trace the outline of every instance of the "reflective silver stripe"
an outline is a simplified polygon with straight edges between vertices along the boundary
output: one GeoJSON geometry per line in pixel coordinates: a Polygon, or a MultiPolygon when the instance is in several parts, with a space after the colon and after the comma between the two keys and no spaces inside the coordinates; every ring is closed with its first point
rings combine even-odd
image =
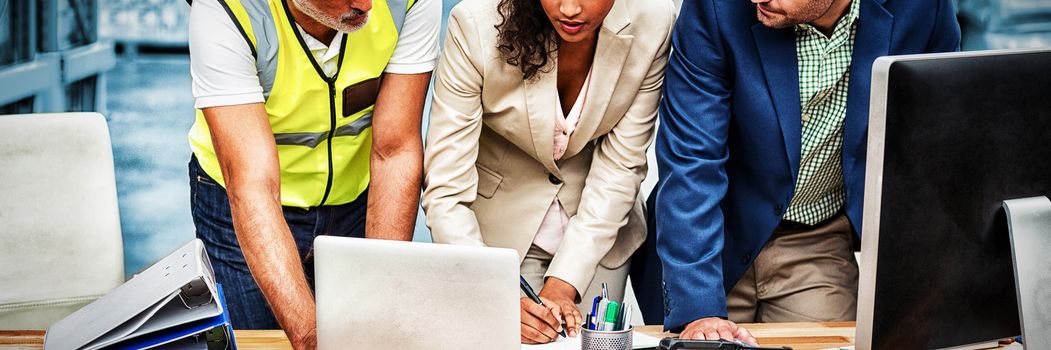
{"type": "Polygon", "coordinates": [[[316,147],[327,135],[327,132],[321,132],[317,133],[289,133],[273,134],[277,145],[293,145],[306,146],[312,148],[316,147]]]}
{"type": "Polygon", "coordinates": [[[387,4],[389,9],[392,16],[393,22],[395,26],[398,33],[400,34],[403,26],[406,14],[408,10],[407,5],[409,0],[387,0],[387,4]]]}
{"type": "Polygon", "coordinates": [[[258,0],[242,0],[241,2],[248,15],[256,41],[256,64],[260,85],[262,86],[264,99],[268,98],[270,92],[273,86],[276,75],[277,63],[277,55],[279,43],[274,19],[269,7],[268,1],[258,0]]]}
{"type": "MultiPolygon", "coordinates": [[[[317,147],[327,136],[328,132],[305,132],[301,133],[287,133],[273,134],[277,145],[295,145],[313,148],[317,147]]],[[[335,137],[348,136],[358,136],[372,125],[372,113],[367,113],[358,119],[346,125],[337,128],[334,134],[335,137]]]]}
{"type": "Polygon", "coordinates": [[[356,136],[362,133],[367,128],[371,127],[373,114],[369,112],[358,119],[348,124],[338,128],[335,133],[335,136],[356,136]]]}

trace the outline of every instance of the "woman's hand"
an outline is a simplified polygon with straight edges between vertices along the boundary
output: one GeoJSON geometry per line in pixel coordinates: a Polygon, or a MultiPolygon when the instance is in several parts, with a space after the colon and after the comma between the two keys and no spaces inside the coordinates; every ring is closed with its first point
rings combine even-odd
{"type": "Polygon", "coordinates": [[[577,292],[575,288],[567,282],[555,277],[548,277],[539,295],[543,299],[547,299],[552,302],[544,301],[546,305],[551,306],[556,316],[560,321],[564,321],[567,329],[567,334],[571,337],[577,337],[583,318],[576,305],[577,292]]]}
{"type": "Polygon", "coordinates": [[[552,342],[558,338],[558,332],[562,329],[560,318],[556,317],[556,313],[560,314],[559,308],[555,302],[541,297],[542,305],[536,303],[531,299],[527,297],[520,298],[521,316],[521,342],[525,344],[540,344],[552,342]]]}

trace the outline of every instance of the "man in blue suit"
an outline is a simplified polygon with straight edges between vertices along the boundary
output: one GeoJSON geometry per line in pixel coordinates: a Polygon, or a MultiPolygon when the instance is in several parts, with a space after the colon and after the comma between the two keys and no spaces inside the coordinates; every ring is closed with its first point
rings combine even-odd
{"type": "Polygon", "coordinates": [[[735,322],[833,321],[855,319],[858,268],[853,256],[861,226],[871,68],[877,56],[959,50],[960,32],[950,0],[708,0],[684,0],[673,37],[656,146],[659,174],[653,209],[657,251],[662,262],[666,329],[680,331],[685,339],[752,338],[735,322]]]}

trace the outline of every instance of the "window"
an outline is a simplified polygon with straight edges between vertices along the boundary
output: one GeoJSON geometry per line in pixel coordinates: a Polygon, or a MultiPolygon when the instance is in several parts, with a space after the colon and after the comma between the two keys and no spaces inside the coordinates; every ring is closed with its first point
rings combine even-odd
{"type": "Polygon", "coordinates": [[[0,0],[0,67],[29,61],[33,56],[33,24],[32,5],[34,1],[10,0],[0,0]]]}

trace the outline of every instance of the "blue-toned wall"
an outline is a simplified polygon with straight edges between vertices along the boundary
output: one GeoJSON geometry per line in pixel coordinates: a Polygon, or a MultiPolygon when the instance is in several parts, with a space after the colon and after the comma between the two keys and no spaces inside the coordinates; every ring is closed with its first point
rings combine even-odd
{"type": "Polygon", "coordinates": [[[122,58],[110,73],[108,81],[108,120],[113,144],[118,196],[125,249],[125,271],[128,276],[138,272],[193,238],[194,232],[189,207],[189,191],[186,166],[190,153],[186,139],[186,133],[193,121],[194,113],[190,88],[189,65],[185,55],[145,55],[133,60],[122,58]]]}

